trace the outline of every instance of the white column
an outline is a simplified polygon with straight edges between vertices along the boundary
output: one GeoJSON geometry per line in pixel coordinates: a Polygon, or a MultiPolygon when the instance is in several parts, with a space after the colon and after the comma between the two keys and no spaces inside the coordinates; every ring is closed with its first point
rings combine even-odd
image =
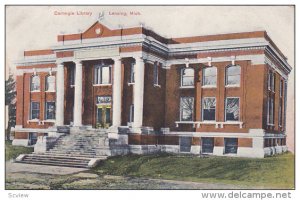
{"type": "Polygon", "coordinates": [[[57,79],[56,86],[56,126],[60,126],[64,125],[64,64],[62,63],[58,63],[57,66],[56,81],[57,79]]]}
{"type": "Polygon", "coordinates": [[[81,126],[82,124],[82,65],[81,61],[75,61],[76,66],[75,77],[75,87],[74,104],[74,126],[81,126]]]}
{"type": "Polygon", "coordinates": [[[136,57],[135,60],[136,61],[134,69],[135,73],[134,78],[135,78],[134,91],[134,117],[133,128],[135,132],[140,133],[143,121],[143,108],[144,88],[144,61],[142,57],[136,57]]]}
{"type": "Polygon", "coordinates": [[[121,58],[115,58],[114,61],[114,66],[113,85],[113,115],[112,126],[116,128],[120,126],[121,124],[121,58]]]}

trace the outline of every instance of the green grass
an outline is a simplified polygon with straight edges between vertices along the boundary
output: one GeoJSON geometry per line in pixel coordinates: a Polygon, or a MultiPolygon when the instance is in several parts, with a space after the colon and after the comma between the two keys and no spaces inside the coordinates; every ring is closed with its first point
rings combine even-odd
{"type": "Polygon", "coordinates": [[[7,161],[11,159],[15,159],[18,155],[23,154],[25,154],[33,152],[33,148],[31,147],[14,146],[13,147],[11,141],[5,141],[5,160],[7,161]]]}
{"type": "Polygon", "coordinates": [[[223,183],[249,186],[257,188],[286,189],[290,189],[294,188],[294,155],[290,153],[285,153],[285,154],[259,159],[244,158],[222,157],[210,157],[206,158],[194,157],[181,157],[167,154],[155,155],[145,155],[141,156],[137,155],[133,155],[113,157],[105,161],[93,171],[100,175],[105,174],[127,176],[139,177],[156,178],[178,180],[201,182],[208,182],[223,183]]]}

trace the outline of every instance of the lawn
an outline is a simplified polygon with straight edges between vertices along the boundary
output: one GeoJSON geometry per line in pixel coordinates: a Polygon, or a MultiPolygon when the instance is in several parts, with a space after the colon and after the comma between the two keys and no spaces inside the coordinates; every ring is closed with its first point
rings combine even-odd
{"type": "Polygon", "coordinates": [[[5,141],[5,160],[7,161],[11,159],[15,159],[18,155],[23,154],[25,154],[33,152],[33,148],[31,147],[14,146],[13,147],[11,141],[5,141]]]}
{"type": "Polygon", "coordinates": [[[188,156],[179,156],[166,154],[154,155],[133,155],[114,157],[102,162],[97,168],[92,170],[99,175],[103,175],[107,174],[112,175],[153,178],[177,180],[201,182],[234,184],[237,185],[254,186],[258,188],[287,189],[294,189],[294,155],[290,153],[286,153],[284,154],[261,159],[245,158],[221,157],[210,157],[204,158],[188,156]]]}

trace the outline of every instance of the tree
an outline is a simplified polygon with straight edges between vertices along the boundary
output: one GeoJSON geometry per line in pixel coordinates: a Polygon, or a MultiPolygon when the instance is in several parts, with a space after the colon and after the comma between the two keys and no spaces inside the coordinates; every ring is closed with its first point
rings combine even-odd
{"type": "Polygon", "coordinates": [[[13,75],[9,75],[8,81],[7,79],[5,82],[5,105],[8,106],[8,123],[6,131],[6,140],[10,140],[10,135],[11,127],[15,127],[16,121],[16,98],[15,81],[13,75]]]}

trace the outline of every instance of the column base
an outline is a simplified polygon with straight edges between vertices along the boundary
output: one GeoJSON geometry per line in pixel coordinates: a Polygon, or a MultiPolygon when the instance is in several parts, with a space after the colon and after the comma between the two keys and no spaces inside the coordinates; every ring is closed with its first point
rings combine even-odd
{"type": "Polygon", "coordinates": [[[130,133],[141,134],[142,132],[142,128],[140,127],[133,127],[129,129],[130,133]]]}
{"type": "Polygon", "coordinates": [[[119,133],[118,126],[113,126],[109,127],[107,131],[108,135],[108,138],[113,139],[118,139],[119,137],[119,133]]]}

